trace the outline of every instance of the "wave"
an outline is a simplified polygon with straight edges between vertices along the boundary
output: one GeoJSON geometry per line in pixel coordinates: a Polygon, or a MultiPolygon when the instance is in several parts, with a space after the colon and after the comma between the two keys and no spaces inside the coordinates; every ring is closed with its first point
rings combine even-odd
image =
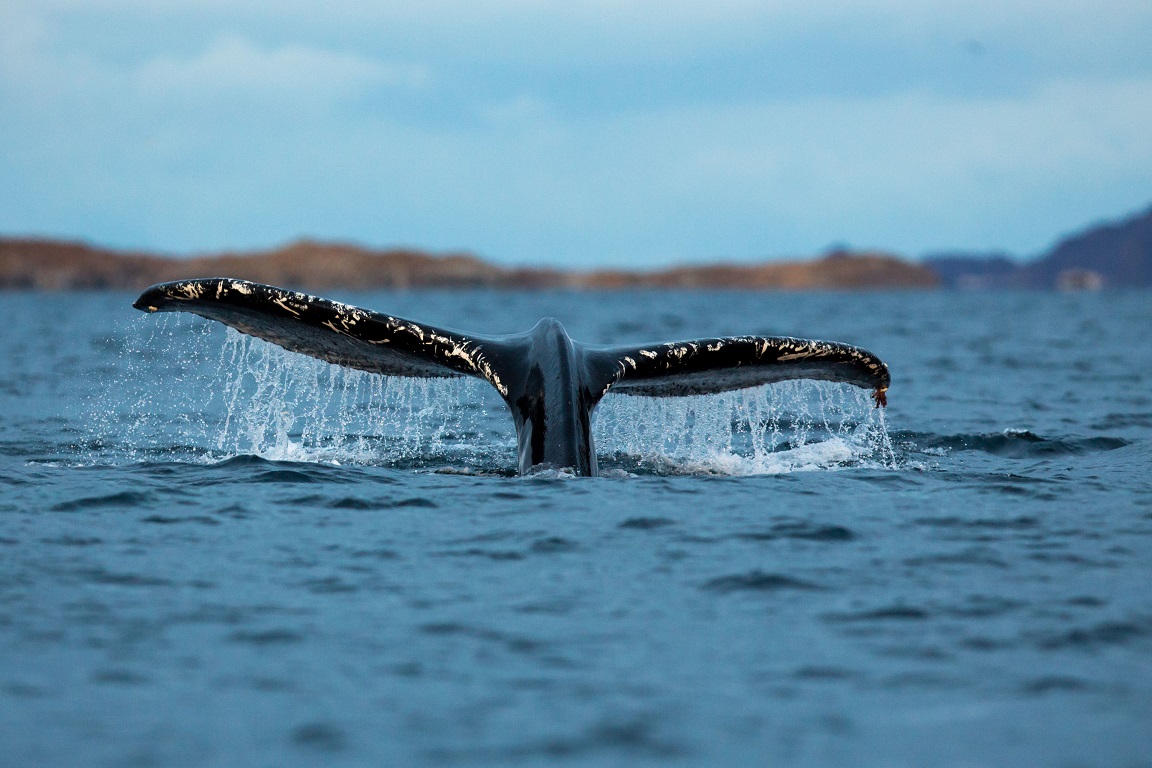
{"type": "Polygon", "coordinates": [[[1011,459],[1046,458],[1061,456],[1074,456],[1120,449],[1130,445],[1131,441],[1122,438],[1106,436],[1086,437],[1065,436],[1061,437],[1044,437],[1029,430],[1009,428],[999,432],[944,435],[912,432],[894,432],[892,437],[896,444],[910,450],[931,455],[946,455],[951,452],[974,451],[1011,459]]]}

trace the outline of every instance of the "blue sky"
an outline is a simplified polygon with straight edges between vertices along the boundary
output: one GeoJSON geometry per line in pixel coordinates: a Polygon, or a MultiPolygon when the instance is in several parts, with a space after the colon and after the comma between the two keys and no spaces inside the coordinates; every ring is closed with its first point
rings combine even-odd
{"type": "Polygon", "coordinates": [[[0,233],[56,236],[176,253],[271,246],[302,236],[434,249],[466,249],[508,264],[657,266],[670,263],[808,256],[835,244],[881,248],[908,255],[952,248],[1036,254],[1062,233],[1152,204],[1152,2],[1017,2],[892,0],[812,2],[636,0],[632,2],[401,2],[190,0],[3,0],[0,4],[0,233]]]}

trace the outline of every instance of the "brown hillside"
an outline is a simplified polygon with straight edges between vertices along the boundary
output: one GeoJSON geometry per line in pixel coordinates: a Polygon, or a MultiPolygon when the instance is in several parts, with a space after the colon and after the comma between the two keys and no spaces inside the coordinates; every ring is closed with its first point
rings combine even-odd
{"type": "Polygon", "coordinates": [[[816,260],[802,261],[686,266],[650,271],[608,270],[584,271],[499,267],[469,254],[435,255],[412,250],[373,250],[354,245],[303,240],[271,251],[206,255],[183,259],[167,258],[152,254],[118,252],[78,243],[31,239],[0,239],[0,289],[78,290],[91,289],[138,290],[155,283],[193,277],[226,276],[317,292],[325,290],[432,287],[491,287],[529,289],[626,289],[630,288],[783,290],[920,288],[938,285],[935,272],[887,254],[837,252],[816,260]]]}
{"type": "Polygon", "coordinates": [[[784,290],[918,288],[935,287],[939,278],[930,270],[887,254],[837,252],[816,260],[760,263],[748,265],[724,264],[675,268],[647,273],[605,271],[588,273],[581,282],[582,287],[599,288],[643,287],[647,288],[784,290]]]}

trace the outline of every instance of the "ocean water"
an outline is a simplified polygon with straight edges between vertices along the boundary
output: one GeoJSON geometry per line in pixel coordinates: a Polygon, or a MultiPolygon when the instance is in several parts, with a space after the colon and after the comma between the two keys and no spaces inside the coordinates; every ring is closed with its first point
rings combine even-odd
{"type": "Polygon", "coordinates": [[[190,316],[142,316],[126,294],[0,294],[0,764],[7,766],[603,765],[844,766],[1152,766],[1152,297],[1148,294],[907,293],[873,294],[405,292],[335,296],[382,311],[473,332],[517,332],[552,314],[581,342],[622,343],[745,333],[797,335],[856,343],[882,356],[894,374],[886,412],[851,387],[796,382],[715,397],[662,400],[608,396],[593,429],[605,477],[515,476],[514,434],[500,400],[481,382],[383,379],[309,361],[190,316]]]}

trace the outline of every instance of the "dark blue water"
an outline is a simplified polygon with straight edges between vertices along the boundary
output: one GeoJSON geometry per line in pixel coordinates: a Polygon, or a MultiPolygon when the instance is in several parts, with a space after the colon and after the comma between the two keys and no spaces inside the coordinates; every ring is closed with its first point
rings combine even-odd
{"type": "Polygon", "coordinates": [[[609,396],[594,429],[606,478],[515,477],[512,425],[484,384],[382,380],[303,360],[193,318],[138,315],[126,295],[0,295],[0,764],[15,766],[573,765],[1152,766],[1152,295],[1132,294],[499,294],[478,292],[346,295],[339,298],[415,319],[480,332],[522,331],[550,313],[582,342],[654,341],[743,333],[802,335],[860,344],[889,361],[894,381],[883,417],[852,388],[796,383],[715,398],[661,401],[609,396]]]}

